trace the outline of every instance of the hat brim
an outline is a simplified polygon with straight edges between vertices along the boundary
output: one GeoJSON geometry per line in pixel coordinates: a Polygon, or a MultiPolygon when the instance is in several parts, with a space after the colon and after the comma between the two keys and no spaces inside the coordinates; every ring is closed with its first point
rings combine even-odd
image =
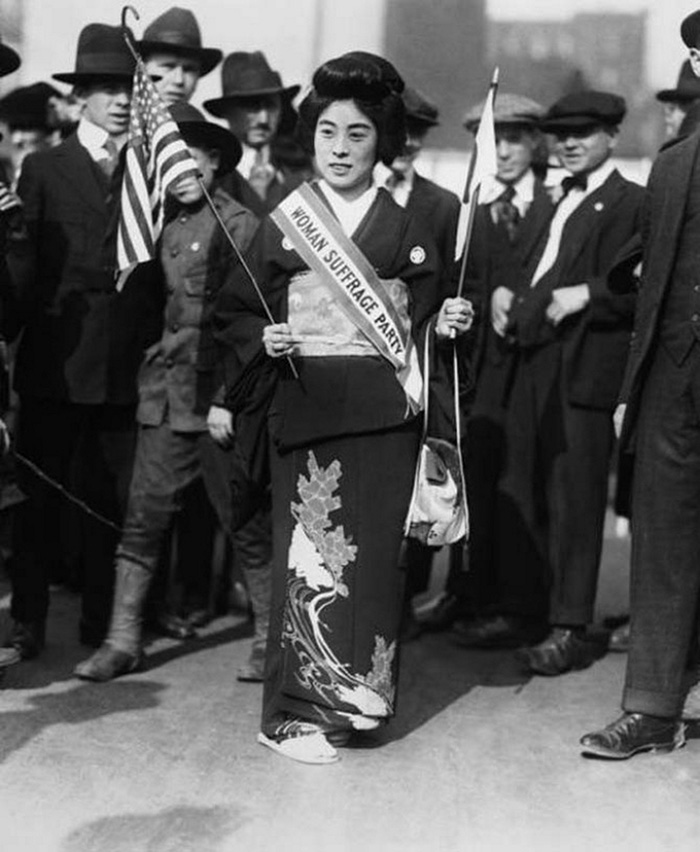
{"type": "Polygon", "coordinates": [[[612,118],[603,118],[598,116],[584,115],[572,115],[549,119],[543,119],[539,124],[539,128],[546,133],[551,133],[563,129],[571,128],[600,127],[607,127],[611,128],[616,127],[622,122],[624,116],[612,118]]]}
{"type": "Polygon", "coordinates": [[[6,44],[0,44],[0,77],[8,75],[18,69],[21,63],[20,55],[6,44]]]}
{"type": "Polygon", "coordinates": [[[223,118],[225,114],[225,108],[230,105],[232,101],[237,101],[249,98],[277,94],[291,99],[295,97],[301,89],[301,85],[295,85],[288,87],[275,87],[252,90],[247,90],[234,93],[230,93],[222,97],[208,100],[203,103],[203,107],[210,113],[216,117],[223,118]]]}
{"type": "Polygon", "coordinates": [[[133,81],[133,74],[121,73],[106,73],[61,73],[52,75],[52,79],[68,84],[75,85],[87,84],[98,80],[121,81],[133,81]]]}
{"type": "Polygon", "coordinates": [[[137,48],[141,54],[156,52],[170,53],[180,56],[187,56],[196,58],[200,63],[201,67],[200,76],[204,76],[211,72],[220,62],[223,57],[223,51],[213,48],[197,48],[181,46],[166,42],[150,41],[145,40],[137,43],[137,48]]]}
{"type": "Polygon", "coordinates": [[[439,126],[440,122],[438,120],[422,116],[411,115],[407,113],[405,117],[406,121],[418,125],[425,127],[427,129],[439,126]]]}
{"type": "Polygon", "coordinates": [[[219,151],[221,158],[221,162],[218,174],[233,171],[241,159],[242,149],[240,142],[235,135],[221,126],[208,122],[185,121],[178,123],[178,127],[186,144],[196,146],[201,143],[219,151]]]}
{"type": "Polygon", "coordinates": [[[672,89],[660,90],[656,95],[656,100],[663,103],[670,102],[682,103],[692,101],[700,98],[700,91],[694,94],[689,93],[688,91],[676,88],[677,89],[672,89]]]}

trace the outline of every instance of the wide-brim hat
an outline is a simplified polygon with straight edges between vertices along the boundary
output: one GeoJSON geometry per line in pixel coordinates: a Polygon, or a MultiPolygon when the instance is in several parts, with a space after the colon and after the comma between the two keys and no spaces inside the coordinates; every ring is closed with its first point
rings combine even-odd
{"type": "Polygon", "coordinates": [[[222,97],[205,101],[203,105],[206,110],[218,117],[224,117],[224,110],[233,100],[277,94],[291,99],[300,91],[300,85],[294,85],[285,87],[278,72],[271,69],[264,54],[259,51],[250,53],[241,51],[232,53],[225,58],[222,68],[222,97]]]}
{"type": "Polygon", "coordinates": [[[621,96],[611,93],[595,91],[582,91],[566,95],[552,105],[540,123],[540,127],[544,132],[552,133],[569,128],[593,127],[598,126],[615,127],[620,124],[626,113],[626,102],[621,96]]]}
{"type": "Polygon", "coordinates": [[[20,57],[15,50],[2,42],[0,37],[0,77],[5,76],[17,70],[21,63],[20,57]]]}
{"type": "Polygon", "coordinates": [[[676,88],[660,90],[656,95],[656,99],[661,102],[681,102],[690,101],[700,98],[700,80],[693,71],[690,61],[686,60],[681,67],[678,78],[676,88]]]}
{"type": "Polygon", "coordinates": [[[49,102],[52,97],[60,97],[58,90],[44,82],[39,82],[30,86],[22,87],[13,90],[0,100],[0,118],[6,122],[12,129],[38,129],[47,131],[51,129],[49,118],[49,102]]]}
{"type": "Polygon", "coordinates": [[[406,120],[415,124],[422,125],[427,128],[439,125],[438,117],[439,113],[437,106],[418,90],[407,85],[401,96],[404,104],[406,120]]]}
{"type": "Polygon", "coordinates": [[[121,27],[97,23],[92,23],[85,26],[81,32],[78,41],[74,72],[52,74],[53,79],[75,85],[87,83],[97,78],[115,80],[132,80],[135,67],[135,59],[126,44],[121,27]]]}
{"type": "MultiPolygon", "coordinates": [[[[519,126],[535,129],[547,110],[542,105],[528,97],[513,93],[498,91],[494,103],[494,124],[498,125],[519,126]]],[[[482,101],[469,109],[463,120],[463,127],[474,133],[478,128],[486,101],[482,101]]]]}
{"type": "Polygon", "coordinates": [[[193,57],[199,60],[201,68],[200,75],[204,76],[214,69],[222,59],[223,53],[220,49],[203,47],[200,29],[194,14],[189,10],[178,7],[172,7],[154,20],[144,31],[142,39],[138,44],[139,51],[145,58],[151,53],[160,51],[193,57]]]}
{"type": "Polygon", "coordinates": [[[180,130],[182,137],[187,144],[196,145],[203,144],[219,151],[221,160],[218,173],[233,171],[240,160],[242,153],[241,144],[235,135],[223,127],[208,121],[200,111],[187,102],[176,102],[169,106],[170,111],[180,130]]]}

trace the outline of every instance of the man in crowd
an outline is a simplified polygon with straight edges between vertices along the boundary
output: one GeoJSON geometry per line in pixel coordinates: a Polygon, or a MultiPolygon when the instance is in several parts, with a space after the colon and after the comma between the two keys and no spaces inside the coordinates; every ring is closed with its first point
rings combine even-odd
{"type": "Polygon", "coordinates": [[[562,181],[556,210],[531,255],[522,280],[524,286],[510,299],[493,305],[492,325],[497,335],[511,340],[517,352],[506,403],[507,454],[499,484],[499,500],[510,508],[498,516],[494,538],[497,561],[532,559],[549,585],[549,634],[539,643],[516,652],[520,662],[529,672],[552,676],[590,665],[601,651],[585,634],[592,620],[603,535],[610,456],[613,443],[612,414],[621,381],[631,329],[635,297],[632,282],[625,292],[613,293],[605,280],[619,251],[638,232],[643,189],[621,177],[611,161],[625,109],[624,99],[612,94],[590,91],[565,96],[551,107],[539,126],[554,137],[554,151],[570,175],[562,181]]]}
{"type": "Polygon", "coordinates": [[[203,47],[199,25],[193,13],[189,10],[174,6],[156,18],[145,30],[138,47],[147,71],[153,80],[160,95],[168,105],[180,101],[190,102],[200,78],[211,72],[222,59],[222,50],[203,47]]]}
{"type": "MultiPolygon", "coordinates": [[[[453,574],[448,585],[459,599],[461,582],[462,609],[471,615],[456,623],[452,637],[462,646],[485,648],[515,647],[541,637],[549,606],[540,560],[527,551],[511,551],[506,541],[495,547],[499,526],[513,522],[511,501],[499,489],[499,480],[510,462],[510,437],[507,431],[506,402],[517,358],[517,350],[507,325],[512,305],[529,284],[524,274],[541,239],[546,232],[554,207],[543,185],[543,138],[537,127],[545,108],[527,97],[503,92],[496,96],[494,112],[498,172],[494,181],[483,186],[477,213],[469,267],[469,287],[481,318],[479,336],[472,356],[477,386],[469,419],[466,463],[471,525],[468,575],[453,574]]],[[[469,111],[464,124],[473,134],[477,131],[483,103],[469,111]]]]}
{"type": "MultiPolygon", "coordinates": [[[[6,185],[0,183],[0,314],[3,324],[5,320],[4,301],[4,294],[9,284],[9,274],[5,259],[6,232],[9,225],[9,216],[16,211],[18,206],[16,198],[6,185]]],[[[6,76],[14,72],[20,65],[20,57],[13,49],[3,43],[0,38],[0,77],[6,76]]],[[[0,677],[4,669],[20,660],[20,655],[15,648],[0,648],[0,677]]],[[[4,422],[0,420],[0,433],[2,437],[1,453],[6,452],[9,446],[6,428],[4,422]]]]}
{"type": "MultiPolygon", "coordinates": [[[[622,715],[605,728],[582,737],[583,753],[622,760],[643,751],[671,751],[685,742],[683,725],[686,673],[696,634],[700,581],[698,512],[700,508],[700,314],[697,251],[700,203],[700,137],[695,133],[667,146],[656,159],[647,190],[648,223],[642,234],[644,254],[642,278],[634,333],[616,417],[622,451],[634,454],[632,495],[633,521],[631,568],[631,630],[622,715]]],[[[680,35],[688,48],[693,72],[700,76],[700,10],[683,20],[680,35]]],[[[696,686],[687,697],[688,715],[696,718],[700,689],[696,686]]]]}
{"type": "Polygon", "coordinates": [[[12,147],[13,185],[19,180],[22,162],[28,154],[50,148],[55,144],[56,129],[51,122],[52,113],[51,104],[52,100],[60,96],[59,92],[49,84],[40,82],[30,86],[17,88],[0,100],[0,119],[6,122],[10,130],[12,147]]]}
{"type": "MultiPolygon", "coordinates": [[[[152,276],[133,275],[121,292],[115,290],[114,220],[119,197],[119,153],[126,141],[134,63],[119,28],[92,22],[79,35],[74,72],[53,75],[57,80],[72,84],[83,111],[76,133],[56,148],[26,157],[18,189],[23,204],[28,238],[12,247],[8,255],[19,308],[18,319],[3,331],[11,338],[23,331],[17,354],[15,384],[21,401],[16,447],[54,481],[67,484],[70,471],[80,470],[80,481],[70,484],[104,520],[82,513],[85,570],[80,635],[82,642],[97,646],[106,632],[111,603],[116,532],[122,516],[131,470],[135,429],[136,375],[144,351],[160,331],[160,283],[152,276]]],[[[38,655],[44,644],[51,562],[59,551],[60,495],[38,476],[22,466],[20,485],[30,499],[18,507],[14,526],[11,611],[14,623],[9,641],[26,659],[38,655]]]]}
{"type": "Polygon", "coordinates": [[[663,104],[665,133],[668,140],[674,139],[683,132],[683,125],[689,121],[697,124],[698,101],[700,97],[700,82],[693,72],[690,61],[686,60],[681,66],[676,87],[659,91],[656,96],[657,100],[663,104]]]}
{"type": "Polygon", "coordinates": [[[285,112],[291,110],[291,101],[300,89],[298,85],[285,87],[278,72],[271,69],[264,54],[257,52],[234,52],[225,58],[222,68],[222,97],[205,101],[204,106],[213,116],[225,119],[231,131],[241,142],[243,155],[237,169],[224,184],[224,189],[259,217],[267,214],[304,179],[309,176],[309,171],[304,168],[294,171],[282,167],[276,155],[275,144],[285,112]]]}

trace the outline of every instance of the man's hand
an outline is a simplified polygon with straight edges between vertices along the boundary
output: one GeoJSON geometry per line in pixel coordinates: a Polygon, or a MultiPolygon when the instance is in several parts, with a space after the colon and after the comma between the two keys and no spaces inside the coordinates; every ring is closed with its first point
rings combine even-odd
{"type": "Polygon", "coordinates": [[[590,303],[590,290],[587,284],[582,284],[569,287],[560,288],[553,291],[551,301],[546,311],[547,319],[555,326],[559,325],[566,317],[580,312],[590,303]]]}
{"type": "Polygon", "coordinates": [[[0,213],[4,213],[15,208],[21,207],[22,203],[18,196],[12,191],[5,184],[0,182],[0,213]]]}
{"type": "Polygon", "coordinates": [[[210,436],[217,444],[223,447],[229,446],[234,436],[232,416],[231,412],[227,409],[217,406],[211,406],[208,413],[207,420],[207,425],[210,436]]]}
{"type": "Polygon", "coordinates": [[[620,403],[616,408],[613,417],[614,428],[615,434],[618,439],[620,438],[627,406],[625,403],[620,403]]]}
{"type": "Polygon", "coordinates": [[[504,286],[500,286],[494,290],[491,299],[491,320],[492,326],[496,334],[501,337],[505,336],[508,324],[508,317],[514,298],[514,292],[504,286]]]}

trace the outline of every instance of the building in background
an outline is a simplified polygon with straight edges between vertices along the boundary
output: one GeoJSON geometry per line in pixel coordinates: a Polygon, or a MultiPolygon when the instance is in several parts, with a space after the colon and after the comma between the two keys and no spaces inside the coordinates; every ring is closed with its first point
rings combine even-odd
{"type": "Polygon", "coordinates": [[[462,124],[463,117],[468,107],[485,96],[491,72],[486,60],[486,39],[487,25],[485,0],[385,0],[384,27],[384,54],[393,62],[409,84],[420,90],[436,104],[440,111],[440,125],[431,132],[431,148],[466,148],[467,140],[462,124]]]}
{"type": "Polygon", "coordinates": [[[660,112],[654,107],[653,96],[647,81],[646,55],[647,29],[647,12],[628,14],[607,12],[577,14],[567,19],[543,21],[504,20],[490,21],[488,29],[488,55],[491,61],[500,65],[502,86],[528,95],[545,104],[551,103],[566,93],[586,88],[617,92],[626,98],[630,113],[624,125],[618,150],[619,155],[637,157],[651,155],[661,142],[660,112]]]}

